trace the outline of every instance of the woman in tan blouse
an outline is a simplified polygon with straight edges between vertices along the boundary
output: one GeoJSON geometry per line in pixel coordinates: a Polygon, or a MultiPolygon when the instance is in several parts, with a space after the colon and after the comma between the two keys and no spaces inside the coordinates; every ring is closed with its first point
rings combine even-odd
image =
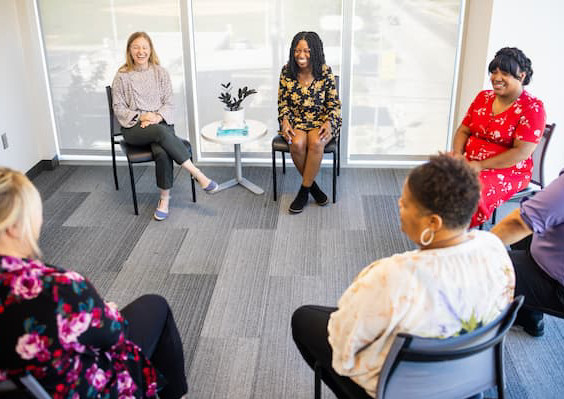
{"type": "Polygon", "coordinates": [[[126,50],[126,63],[118,70],[112,85],[113,106],[114,112],[122,128],[123,137],[129,145],[150,145],[155,159],[157,184],[161,191],[159,203],[154,214],[155,220],[164,220],[168,215],[170,192],[173,182],[173,160],[191,173],[206,193],[214,193],[218,187],[217,183],[205,176],[190,160],[190,152],[181,140],[174,133],[174,111],[172,86],[168,72],[159,65],[159,60],[149,36],[144,32],[135,32],[128,38],[126,50]]]}
{"type": "Polygon", "coordinates": [[[513,267],[502,242],[490,232],[476,230],[468,232],[468,227],[480,197],[480,185],[477,175],[464,159],[443,155],[431,157],[429,162],[414,169],[406,180],[398,203],[402,232],[420,248],[381,259],[363,269],[338,301],[338,308],[308,305],[300,307],[292,316],[292,331],[295,343],[310,367],[319,362],[323,370],[322,377],[338,398],[375,396],[380,371],[396,334],[403,333],[426,337],[445,338],[466,333],[490,322],[512,301],[515,284],[515,277],[513,267]]]}
{"type": "Polygon", "coordinates": [[[283,67],[280,77],[278,97],[278,117],[280,125],[280,133],[290,145],[290,151],[295,165],[303,178],[300,190],[289,208],[290,213],[300,213],[306,205],[310,192],[318,205],[324,206],[330,201],[314,180],[318,173],[323,155],[325,145],[338,134],[341,123],[340,110],[340,101],[337,94],[335,77],[332,73],[331,68],[325,64],[325,60],[322,41],[315,32],[301,32],[296,34],[292,41],[288,63],[283,67]]]}

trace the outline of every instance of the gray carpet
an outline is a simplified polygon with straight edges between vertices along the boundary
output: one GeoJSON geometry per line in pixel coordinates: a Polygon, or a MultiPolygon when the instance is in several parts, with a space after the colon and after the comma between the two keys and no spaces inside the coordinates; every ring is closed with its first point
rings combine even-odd
{"type": "MultiPolygon", "coordinates": [[[[142,293],[159,293],[170,302],[183,339],[191,398],[313,398],[313,375],[293,345],[290,330],[290,318],[294,309],[305,303],[333,305],[358,272],[373,260],[415,247],[399,230],[397,200],[407,171],[394,169],[343,169],[339,178],[337,203],[321,209],[311,201],[301,215],[291,215],[286,211],[299,185],[298,175],[292,166],[284,176],[279,172],[279,201],[272,202],[271,168],[244,167],[244,175],[265,189],[265,195],[257,196],[239,186],[209,197],[197,189],[198,202],[192,203],[188,173],[177,169],[169,220],[157,223],[151,217],[158,199],[153,167],[135,167],[140,216],[134,216],[127,167],[118,167],[120,190],[115,191],[110,166],[62,166],[52,171],[42,173],[33,180],[43,195],[45,221],[41,241],[45,261],[78,271],[89,278],[105,298],[124,306],[142,293]]],[[[564,346],[564,322],[548,316],[545,337],[535,339],[516,329],[508,335],[506,355],[507,393],[509,398],[564,398],[562,350],[564,346]]],[[[234,169],[227,167],[210,167],[203,170],[219,182],[230,179],[234,169]]],[[[331,170],[323,169],[317,182],[330,194],[331,170]]],[[[324,388],[324,398],[335,398],[324,388]]]]}

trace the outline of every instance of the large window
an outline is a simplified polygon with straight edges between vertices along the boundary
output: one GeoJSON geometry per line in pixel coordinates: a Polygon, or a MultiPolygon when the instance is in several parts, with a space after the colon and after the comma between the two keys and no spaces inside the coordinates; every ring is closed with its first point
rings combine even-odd
{"type": "MultiPolygon", "coordinates": [[[[453,87],[462,0],[247,0],[239,1],[217,0],[104,0],[96,1],[36,0],[39,8],[61,155],[109,154],[109,140],[105,86],[111,83],[118,67],[123,64],[126,40],[133,31],[146,31],[151,35],[162,64],[170,73],[174,88],[176,111],[176,129],[178,136],[191,137],[197,159],[232,158],[232,148],[201,140],[198,132],[203,125],[222,118],[222,105],[218,99],[220,83],[229,82],[236,87],[246,86],[259,90],[244,103],[247,119],[256,119],[266,123],[272,135],[277,131],[277,91],[280,70],[287,61],[292,37],[299,31],[317,31],[323,40],[327,63],[340,75],[344,122],[342,133],[343,162],[418,158],[446,149],[453,87]],[[188,126],[195,128],[188,134],[188,126]]],[[[265,138],[243,146],[245,157],[268,157],[271,139],[265,138]]]]}
{"type": "Polygon", "coordinates": [[[351,109],[348,148],[351,159],[400,158],[397,156],[414,156],[431,154],[446,148],[458,33],[458,19],[461,4],[460,0],[356,0],[355,5],[353,25],[354,38],[353,43],[351,109]]]}
{"type": "Polygon", "coordinates": [[[135,31],[145,31],[149,33],[162,64],[170,73],[175,95],[177,134],[187,138],[184,80],[184,67],[182,55],[182,38],[180,30],[180,14],[177,0],[164,0],[157,2],[146,0],[69,1],[63,0],[38,0],[39,9],[45,45],[48,71],[61,154],[107,154],[110,147],[108,115],[105,86],[110,85],[117,70],[125,61],[125,47],[128,36],[135,31]]]}
{"type": "MultiPolygon", "coordinates": [[[[277,113],[277,95],[279,72],[287,61],[292,37],[300,31],[316,31],[323,40],[327,63],[332,66],[335,73],[339,73],[341,52],[342,0],[258,0],[236,1],[214,0],[192,0],[192,8],[194,27],[197,106],[199,123],[203,125],[222,118],[222,105],[218,100],[220,83],[231,82],[236,87],[247,86],[258,90],[258,94],[249,97],[244,104],[246,118],[260,120],[267,124],[270,133],[274,134],[278,130],[277,113]]],[[[212,156],[222,152],[232,153],[232,147],[201,141],[201,150],[204,156],[212,156]]],[[[270,138],[246,144],[243,149],[244,153],[257,152],[270,152],[270,138]]]]}

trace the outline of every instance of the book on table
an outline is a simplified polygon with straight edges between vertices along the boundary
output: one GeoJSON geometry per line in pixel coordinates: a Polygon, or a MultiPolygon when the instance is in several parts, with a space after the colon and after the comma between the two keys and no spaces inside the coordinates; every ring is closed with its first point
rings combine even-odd
{"type": "Polygon", "coordinates": [[[224,128],[220,125],[217,129],[217,137],[247,136],[249,131],[249,129],[248,124],[247,126],[246,124],[244,128],[234,128],[236,129],[228,128],[224,128]]]}

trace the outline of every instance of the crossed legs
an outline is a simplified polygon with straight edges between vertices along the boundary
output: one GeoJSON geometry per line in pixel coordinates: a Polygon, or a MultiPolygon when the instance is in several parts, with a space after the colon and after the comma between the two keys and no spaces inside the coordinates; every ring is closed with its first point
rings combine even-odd
{"type": "Polygon", "coordinates": [[[213,182],[190,161],[190,153],[182,140],[175,135],[174,126],[163,123],[150,125],[143,128],[138,124],[130,128],[122,129],[125,141],[130,144],[135,145],[150,145],[155,159],[157,184],[161,192],[158,209],[168,214],[168,207],[170,196],[170,189],[173,183],[173,162],[175,162],[190,173],[204,190],[213,182]]]}

